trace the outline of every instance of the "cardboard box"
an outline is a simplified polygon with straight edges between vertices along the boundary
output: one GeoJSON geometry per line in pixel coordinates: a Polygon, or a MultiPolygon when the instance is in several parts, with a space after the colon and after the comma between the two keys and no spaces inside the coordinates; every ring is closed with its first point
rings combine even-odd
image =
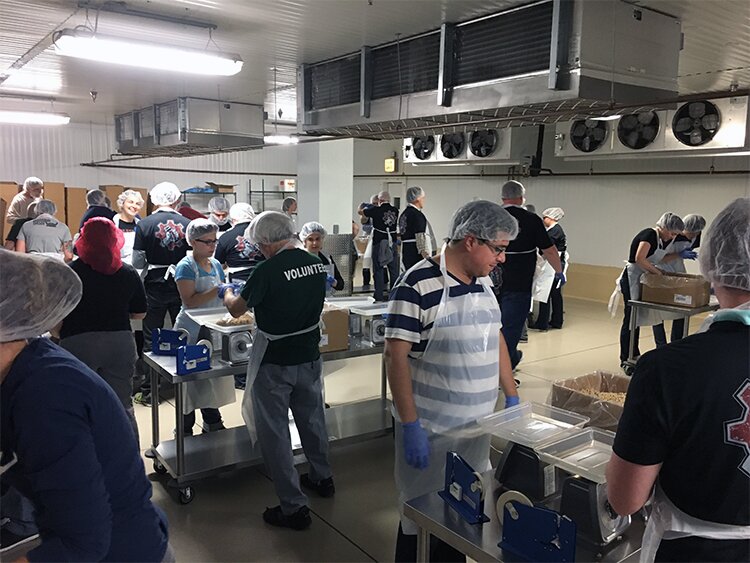
{"type": "Polygon", "coordinates": [[[349,310],[325,304],[321,317],[324,326],[321,330],[321,339],[319,348],[321,353],[345,350],[349,348],[349,310]]]}
{"type": "Polygon", "coordinates": [[[3,199],[6,203],[6,209],[2,216],[1,220],[4,224],[8,225],[6,232],[9,230],[11,225],[6,223],[7,206],[11,206],[10,205],[13,199],[19,192],[19,185],[14,182],[0,182],[0,199],[3,199]]]}
{"type": "Polygon", "coordinates": [[[641,276],[641,301],[692,308],[702,307],[709,303],[710,295],[710,284],[701,275],[667,273],[660,275],[646,273],[641,276]]]}
{"type": "Polygon", "coordinates": [[[2,220],[0,220],[0,243],[4,243],[5,239],[5,226],[6,224],[4,219],[6,214],[7,207],[7,203],[4,199],[0,198],[0,217],[2,217],[2,220]]]}
{"type": "Polygon", "coordinates": [[[235,185],[231,185],[219,184],[212,182],[206,181],[206,185],[214,189],[218,193],[234,193],[235,185]]]}
{"type": "Polygon", "coordinates": [[[60,221],[66,222],[66,212],[67,214],[65,195],[65,183],[44,181],[43,197],[54,202],[57,209],[55,217],[60,221]]]}
{"type": "MultiPolygon", "coordinates": [[[[86,199],[87,189],[74,187],[65,187],[65,211],[66,209],[65,219],[70,231],[73,236],[79,231],[80,222],[88,206],[86,199]]],[[[58,214],[58,219],[62,219],[62,215],[58,214]]]]}
{"type": "Polygon", "coordinates": [[[626,393],[630,382],[630,378],[619,374],[615,374],[603,371],[598,371],[582,376],[555,382],[552,387],[549,402],[552,406],[562,408],[589,417],[591,421],[586,425],[615,432],[623,410],[622,404],[594,396],[582,391],[610,393],[626,393]]]}

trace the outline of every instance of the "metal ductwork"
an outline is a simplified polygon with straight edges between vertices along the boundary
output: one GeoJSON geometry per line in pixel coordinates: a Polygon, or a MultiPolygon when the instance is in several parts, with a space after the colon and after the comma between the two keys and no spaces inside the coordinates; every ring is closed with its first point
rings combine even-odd
{"type": "Polygon", "coordinates": [[[444,24],[438,30],[312,64],[302,65],[298,71],[298,131],[311,135],[330,135],[385,139],[464,132],[555,122],[604,113],[623,105],[653,105],[676,97],[678,63],[681,40],[679,19],[617,0],[545,0],[466,22],[444,24]]]}
{"type": "Polygon", "coordinates": [[[188,97],[181,97],[173,100],[115,116],[115,132],[117,149],[122,155],[170,156],[177,157],[261,148],[264,136],[264,111],[261,105],[188,97]]]}
{"type": "Polygon", "coordinates": [[[649,158],[673,156],[729,156],[739,153],[747,154],[750,149],[750,114],[748,110],[749,98],[745,95],[716,99],[697,99],[678,104],[675,109],[627,113],[614,120],[606,121],[583,119],[557,124],[555,136],[555,155],[569,159],[605,159],[649,158]]]}

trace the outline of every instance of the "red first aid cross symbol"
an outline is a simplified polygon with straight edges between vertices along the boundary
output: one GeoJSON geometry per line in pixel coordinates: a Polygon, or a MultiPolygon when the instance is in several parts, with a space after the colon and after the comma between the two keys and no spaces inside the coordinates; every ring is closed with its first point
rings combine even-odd
{"type": "Polygon", "coordinates": [[[744,384],[734,396],[737,401],[742,405],[743,409],[742,415],[739,419],[725,423],[726,433],[726,440],[730,443],[743,447],[745,451],[745,456],[740,467],[740,469],[750,477],[750,380],[746,380],[744,384]]]}

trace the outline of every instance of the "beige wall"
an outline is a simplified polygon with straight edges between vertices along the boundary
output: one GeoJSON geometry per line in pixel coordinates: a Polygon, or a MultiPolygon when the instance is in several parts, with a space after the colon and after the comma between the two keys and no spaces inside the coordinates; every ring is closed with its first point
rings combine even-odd
{"type": "Polygon", "coordinates": [[[615,281],[620,276],[622,269],[614,267],[571,263],[568,270],[567,283],[564,289],[564,296],[599,302],[607,303],[615,287],[615,281]]]}

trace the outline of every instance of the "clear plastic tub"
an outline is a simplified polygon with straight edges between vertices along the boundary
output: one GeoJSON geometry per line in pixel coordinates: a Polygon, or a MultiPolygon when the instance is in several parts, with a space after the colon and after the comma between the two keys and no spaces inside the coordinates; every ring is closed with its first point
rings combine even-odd
{"type": "Polygon", "coordinates": [[[612,453],[612,446],[615,436],[613,432],[592,428],[588,428],[542,446],[537,451],[543,461],[596,483],[606,483],[606,468],[612,453]]]}
{"type": "Polygon", "coordinates": [[[492,435],[535,449],[543,444],[549,443],[554,439],[568,433],[573,429],[582,427],[589,421],[588,417],[548,405],[530,402],[525,402],[518,405],[490,415],[478,420],[479,425],[492,435]]]}

